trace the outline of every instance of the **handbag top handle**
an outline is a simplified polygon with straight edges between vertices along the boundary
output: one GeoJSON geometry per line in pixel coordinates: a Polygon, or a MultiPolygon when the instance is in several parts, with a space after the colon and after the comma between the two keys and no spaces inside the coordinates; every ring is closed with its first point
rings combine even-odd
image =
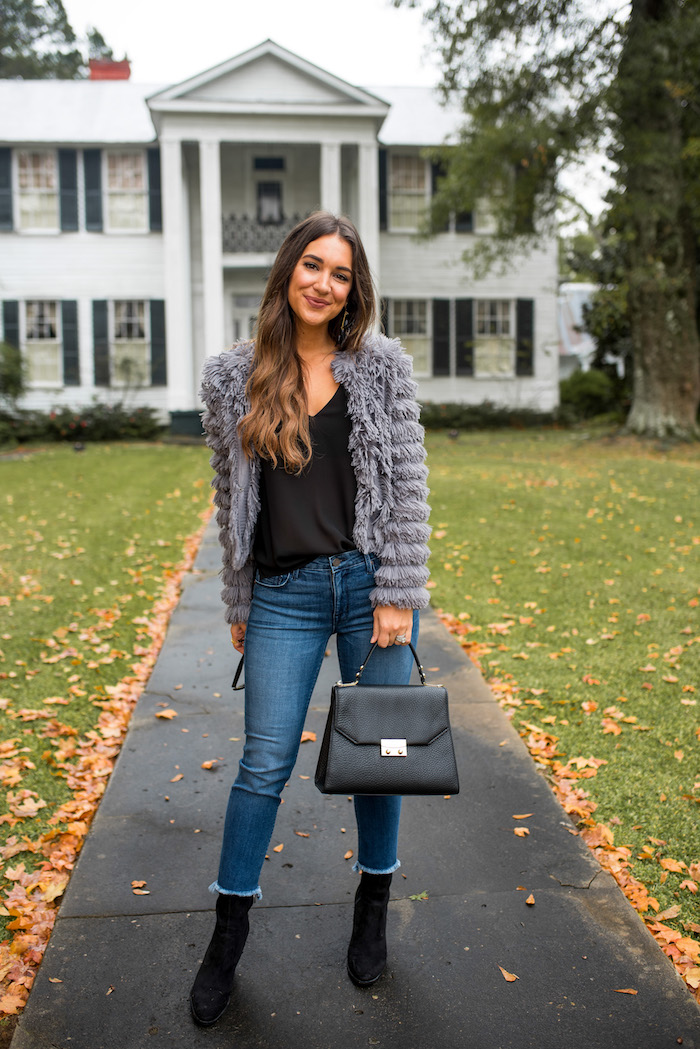
{"type": "MultiPolygon", "coordinates": [[[[244,656],[241,657],[232,682],[232,689],[236,691],[244,688],[245,684],[238,684],[244,665],[244,656]]],[[[416,664],[418,668],[421,684],[426,685],[425,673],[416,651],[411,642],[408,642],[416,664]]],[[[367,656],[358,671],[355,680],[355,684],[359,683],[362,674],[372,654],[377,646],[377,641],[371,647],[367,656]]]]}
{"type": "MultiPolygon", "coordinates": [[[[407,642],[410,648],[420,675],[421,684],[425,686],[426,685],[426,681],[424,669],[419,660],[419,658],[415,649],[411,642],[407,642]]],[[[362,674],[378,643],[374,642],[372,645],[368,654],[358,671],[355,680],[355,684],[359,683],[362,674]]]]}
{"type": "Polygon", "coordinates": [[[231,687],[234,691],[241,690],[245,689],[245,683],[239,685],[238,682],[242,673],[244,665],[244,657],[242,654],[234,676],[231,687]]]}

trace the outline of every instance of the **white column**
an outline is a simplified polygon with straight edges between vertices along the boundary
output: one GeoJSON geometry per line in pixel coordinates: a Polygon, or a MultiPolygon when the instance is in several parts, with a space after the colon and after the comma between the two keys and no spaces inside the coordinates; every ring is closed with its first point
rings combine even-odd
{"type": "Polygon", "coordinates": [[[225,348],[224,321],[224,294],[222,244],[222,206],[220,148],[219,140],[204,140],[199,142],[200,174],[200,196],[201,206],[204,349],[205,356],[221,353],[225,348]]]}
{"type": "Polygon", "coordinates": [[[339,214],[341,210],[341,143],[323,143],[321,145],[320,184],[321,208],[334,214],[339,214]]]}
{"type": "Polygon", "coordinates": [[[378,167],[378,147],[376,142],[358,145],[358,230],[362,239],[378,292],[381,292],[380,277],[379,232],[379,190],[378,167]]]}
{"type": "Polygon", "coordinates": [[[162,175],[163,237],[165,263],[165,292],[168,405],[169,410],[188,409],[194,407],[196,402],[193,389],[193,352],[190,323],[190,298],[188,253],[189,249],[183,169],[182,145],[179,139],[163,138],[160,143],[162,175]]]}

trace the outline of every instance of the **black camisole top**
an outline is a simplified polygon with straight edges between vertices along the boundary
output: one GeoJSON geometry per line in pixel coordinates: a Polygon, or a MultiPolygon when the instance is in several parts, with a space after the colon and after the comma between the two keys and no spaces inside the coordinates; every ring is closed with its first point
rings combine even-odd
{"type": "Polygon", "coordinates": [[[332,398],[316,415],[308,417],[312,447],[312,459],[300,475],[290,474],[280,465],[275,468],[270,460],[263,458],[260,482],[261,505],[253,546],[254,559],[261,576],[265,578],[297,570],[321,555],[330,556],[356,548],[352,538],[355,515],[356,482],[348,447],[352,423],[347,415],[347,400],[344,388],[340,385],[332,398]]]}

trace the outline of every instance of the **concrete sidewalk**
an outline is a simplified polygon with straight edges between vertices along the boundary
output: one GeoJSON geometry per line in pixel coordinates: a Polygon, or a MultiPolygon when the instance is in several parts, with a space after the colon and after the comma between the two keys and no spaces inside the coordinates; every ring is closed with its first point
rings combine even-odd
{"type": "Polygon", "coordinates": [[[324,797],[314,788],[313,777],[332,682],[339,676],[334,655],[324,665],[306,722],[319,741],[304,744],[281,807],[270,854],[261,878],[265,897],[251,912],[251,934],[237,973],[233,1003],[218,1026],[202,1031],[190,1020],[187,994],[212,930],[214,899],[206,889],[215,876],[225,807],[242,742],[242,693],[229,691],[235,663],[219,597],[219,554],[214,526],[210,526],[146,691],[136,709],[121,755],[71,881],[45,957],[12,1044],[12,1049],[349,1049],[625,1049],[700,1048],[700,1010],[610,876],[603,872],[577,835],[478,673],[432,613],[423,616],[419,651],[430,678],[448,686],[462,789],[456,798],[406,798],[400,847],[403,866],[395,876],[389,914],[389,969],[378,983],[366,991],[353,987],[344,971],[356,879],[343,855],[356,847],[351,801],[343,797],[324,797]],[[529,837],[514,836],[515,814],[528,813],[529,837]],[[145,881],[149,895],[133,895],[132,880],[145,881]],[[164,707],[178,711],[172,721],[155,718],[164,707]],[[506,983],[499,966],[520,977],[506,983]],[[429,900],[410,900],[425,890],[429,900]],[[217,758],[213,771],[200,767],[217,758]],[[637,995],[615,993],[633,987],[637,995]]]}

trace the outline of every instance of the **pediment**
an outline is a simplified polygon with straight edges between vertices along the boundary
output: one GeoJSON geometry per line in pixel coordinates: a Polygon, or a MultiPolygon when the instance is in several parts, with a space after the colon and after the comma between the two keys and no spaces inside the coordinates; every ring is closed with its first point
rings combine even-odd
{"type": "Polygon", "coordinates": [[[267,41],[257,47],[193,78],[171,87],[148,100],[153,109],[164,103],[170,105],[177,103],[189,108],[214,106],[218,109],[255,106],[289,108],[295,106],[308,107],[366,107],[375,109],[378,105],[388,110],[388,106],[374,95],[342,80],[302,59],[271,41],[267,41]]]}

